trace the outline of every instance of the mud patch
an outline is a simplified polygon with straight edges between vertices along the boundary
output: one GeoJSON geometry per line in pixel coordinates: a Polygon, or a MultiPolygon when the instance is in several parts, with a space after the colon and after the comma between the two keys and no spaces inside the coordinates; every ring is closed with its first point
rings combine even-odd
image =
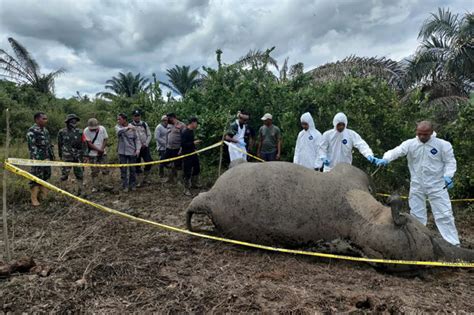
{"type": "MultiPolygon", "coordinates": [[[[48,276],[42,277],[35,273],[17,274],[7,279],[0,279],[0,312],[63,312],[113,313],[150,312],[170,313],[287,312],[312,314],[316,311],[325,312],[473,312],[472,291],[474,284],[474,273],[468,270],[454,269],[427,269],[422,276],[406,278],[378,272],[368,265],[348,262],[273,253],[230,245],[169,232],[111,216],[61,197],[58,197],[38,209],[30,209],[23,200],[11,207],[14,211],[15,258],[26,256],[33,257],[37,265],[50,267],[48,276]]],[[[122,196],[117,204],[117,195],[102,193],[90,196],[92,200],[113,208],[131,209],[139,216],[172,225],[184,227],[185,209],[191,199],[183,198],[182,188],[170,189],[156,182],[152,185],[122,196]]],[[[466,247],[473,245],[474,219],[466,217],[460,226],[462,241],[466,247]]]]}

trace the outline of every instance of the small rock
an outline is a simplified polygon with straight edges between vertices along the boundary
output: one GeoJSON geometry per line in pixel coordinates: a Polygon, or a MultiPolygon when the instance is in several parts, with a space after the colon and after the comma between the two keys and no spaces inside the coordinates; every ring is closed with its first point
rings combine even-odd
{"type": "Polygon", "coordinates": [[[30,257],[23,257],[14,262],[10,265],[11,267],[11,271],[12,273],[16,272],[21,273],[29,272],[36,264],[32,258],[30,257]]]}
{"type": "Polygon", "coordinates": [[[82,278],[80,279],[76,281],[75,280],[75,284],[81,287],[84,287],[87,283],[86,279],[84,278],[82,278]]]}
{"type": "Polygon", "coordinates": [[[1,263],[3,264],[0,264],[0,278],[5,278],[9,277],[11,273],[11,269],[10,265],[1,263]]]}
{"type": "Polygon", "coordinates": [[[47,266],[44,266],[38,265],[29,270],[32,273],[34,273],[40,276],[41,277],[45,277],[49,276],[51,272],[51,268],[47,266]]]}

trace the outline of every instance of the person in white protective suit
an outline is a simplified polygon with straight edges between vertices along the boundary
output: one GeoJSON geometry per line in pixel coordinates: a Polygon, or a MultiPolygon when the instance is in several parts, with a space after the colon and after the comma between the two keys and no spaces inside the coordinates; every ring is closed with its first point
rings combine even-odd
{"type": "Polygon", "coordinates": [[[322,139],[322,135],[315,127],[314,121],[310,113],[307,112],[302,115],[300,119],[302,128],[303,128],[298,135],[296,143],[295,152],[293,162],[297,164],[301,165],[310,169],[314,169],[319,170],[322,168],[322,162],[319,156],[319,152],[322,139]]]}
{"type": "Polygon", "coordinates": [[[239,111],[237,115],[237,119],[233,122],[231,124],[229,128],[225,137],[225,141],[229,142],[228,147],[230,160],[231,162],[237,159],[242,159],[246,160],[247,158],[246,151],[247,153],[245,138],[247,130],[247,123],[249,119],[248,113],[239,111]]]}
{"type": "Polygon", "coordinates": [[[460,243],[451,206],[449,195],[447,190],[454,186],[453,177],[456,171],[456,162],[452,146],[449,142],[438,138],[433,133],[433,127],[431,122],[427,121],[423,121],[417,124],[416,137],[403,142],[400,146],[388,151],[383,155],[383,159],[377,161],[376,164],[384,166],[402,156],[406,156],[408,161],[408,166],[411,178],[409,200],[410,214],[424,225],[427,225],[427,218],[426,199],[429,200],[436,225],[441,235],[445,240],[454,245],[459,246],[460,243]]]}
{"type": "Polygon", "coordinates": [[[352,153],[353,147],[356,147],[363,156],[366,157],[369,162],[374,163],[379,160],[373,156],[373,152],[369,146],[361,137],[357,132],[347,128],[348,120],[344,113],[340,112],[334,116],[333,123],[334,128],[325,132],[322,137],[322,141],[320,153],[320,158],[324,165],[324,172],[328,172],[338,164],[341,163],[345,163],[352,164],[352,153]]]}

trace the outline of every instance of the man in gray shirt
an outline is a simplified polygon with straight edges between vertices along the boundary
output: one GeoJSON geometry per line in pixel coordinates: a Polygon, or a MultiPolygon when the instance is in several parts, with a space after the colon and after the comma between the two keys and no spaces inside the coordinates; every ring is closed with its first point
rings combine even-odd
{"type": "MultiPolygon", "coordinates": [[[[168,124],[168,118],[165,114],[161,118],[161,123],[156,126],[155,131],[155,137],[157,150],[159,154],[161,160],[165,159],[164,158],[166,149],[168,132],[167,126],[168,124]]],[[[159,175],[160,177],[164,177],[164,165],[160,163],[159,168],[159,175]]]]}
{"type": "MultiPolygon", "coordinates": [[[[165,159],[173,158],[179,156],[181,145],[181,134],[185,127],[183,123],[179,121],[174,113],[167,114],[168,119],[168,123],[167,127],[168,131],[167,141],[165,155],[165,159]]],[[[178,170],[182,170],[182,160],[180,159],[175,161],[174,161],[172,169],[166,182],[175,183],[176,181],[178,170]]]]}
{"type": "MultiPolygon", "coordinates": [[[[117,125],[114,127],[118,138],[118,146],[119,164],[129,164],[136,163],[137,156],[139,155],[142,144],[136,130],[136,127],[128,123],[126,114],[120,113],[117,118],[117,125]]],[[[135,190],[136,184],[135,167],[120,167],[121,174],[122,186],[124,192],[128,192],[130,190],[135,190]]]]}
{"type": "MultiPolygon", "coordinates": [[[[141,119],[141,114],[139,110],[135,110],[133,113],[133,119],[131,123],[135,128],[141,143],[140,153],[137,158],[137,162],[140,163],[143,158],[144,163],[153,161],[149,147],[152,137],[150,129],[147,123],[141,119]]],[[[142,179],[138,180],[137,187],[139,187],[146,183],[150,173],[152,165],[146,165],[144,168],[144,175],[142,179]]],[[[142,173],[142,170],[140,166],[136,166],[136,172],[139,177],[142,173]]]]}

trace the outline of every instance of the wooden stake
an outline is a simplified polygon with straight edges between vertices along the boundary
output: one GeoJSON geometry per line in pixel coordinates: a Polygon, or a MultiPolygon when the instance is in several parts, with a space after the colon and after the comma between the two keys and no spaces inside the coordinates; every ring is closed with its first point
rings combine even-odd
{"type": "MultiPolygon", "coordinates": [[[[225,146],[224,142],[220,147],[220,153],[219,162],[218,173],[218,177],[220,177],[221,173],[223,157],[223,147],[225,146]]],[[[225,140],[225,136],[226,132],[224,131],[222,139],[223,142],[225,140]]]]}
{"type": "MultiPolygon", "coordinates": [[[[2,212],[3,224],[3,234],[5,249],[6,257],[8,262],[11,261],[10,243],[8,231],[7,210],[7,176],[8,172],[4,167],[3,182],[3,208],[2,212]]],[[[10,130],[9,119],[9,109],[6,109],[6,128],[5,151],[5,160],[8,159],[9,155],[10,130]]]]}

